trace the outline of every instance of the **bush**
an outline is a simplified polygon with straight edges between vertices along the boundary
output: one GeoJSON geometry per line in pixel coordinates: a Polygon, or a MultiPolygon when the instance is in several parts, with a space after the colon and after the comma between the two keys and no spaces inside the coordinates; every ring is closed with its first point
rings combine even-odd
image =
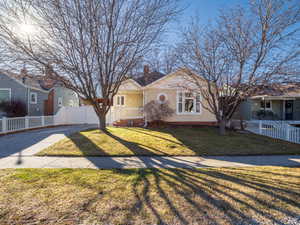
{"type": "Polygon", "coordinates": [[[162,121],[166,118],[173,115],[174,114],[174,110],[169,107],[168,102],[160,103],[156,101],[153,100],[145,105],[144,108],[145,114],[146,112],[146,117],[149,122],[158,121],[162,121]]]}
{"type": "Polygon", "coordinates": [[[260,119],[277,119],[278,117],[273,111],[265,110],[260,110],[256,112],[256,116],[260,119]]]}
{"type": "Polygon", "coordinates": [[[5,113],[7,117],[23,117],[27,115],[26,104],[23,102],[19,100],[14,100],[16,101],[9,101],[1,102],[0,105],[0,111],[4,112],[5,113]]]}

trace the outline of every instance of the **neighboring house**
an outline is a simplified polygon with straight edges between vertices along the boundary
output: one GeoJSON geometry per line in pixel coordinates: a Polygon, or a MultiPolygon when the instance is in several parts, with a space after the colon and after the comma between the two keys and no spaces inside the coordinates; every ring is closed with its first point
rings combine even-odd
{"type": "Polygon", "coordinates": [[[20,74],[16,74],[8,71],[0,71],[0,102],[5,101],[22,101],[26,106],[27,115],[30,116],[53,115],[56,114],[60,107],[65,106],[79,106],[79,99],[76,93],[64,87],[59,83],[52,80],[47,79],[46,76],[38,76],[34,77],[27,74],[26,69],[22,69],[20,74]]]}
{"type": "MultiPolygon", "coordinates": [[[[149,72],[149,68],[145,66],[143,76],[139,77],[136,79],[129,79],[122,83],[116,96],[114,97],[113,106],[110,113],[111,119],[115,125],[132,125],[135,121],[144,122],[145,117],[145,113],[142,108],[148,103],[152,101],[163,102],[168,102],[170,108],[172,108],[175,113],[170,117],[165,119],[165,122],[172,124],[196,124],[211,125],[216,123],[216,119],[214,115],[203,107],[203,104],[208,104],[204,102],[203,103],[200,95],[196,93],[193,93],[182,87],[183,83],[187,87],[194,89],[193,84],[187,82],[184,77],[185,71],[184,69],[180,69],[175,72],[165,75],[158,72],[149,72]]],[[[202,85],[206,85],[204,81],[202,85]]]]}
{"type": "Polygon", "coordinates": [[[261,86],[257,89],[259,89],[254,96],[248,99],[242,103],[235,117],[236,119],[251,120],[256,120],[260,119],[265,120],[296,120],[300,121],[300,83],[290,83],[288,84],[275,84],[268,86],[261,86]]]}

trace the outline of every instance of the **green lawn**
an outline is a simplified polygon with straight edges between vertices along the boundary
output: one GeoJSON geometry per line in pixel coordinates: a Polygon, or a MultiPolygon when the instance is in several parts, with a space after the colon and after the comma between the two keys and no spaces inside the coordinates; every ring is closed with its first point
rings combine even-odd
{"type": "Polygon", "coordinates": [[[300,212],[300,168],[266,167],[251,167],[249,168],[228,168],[191,170],[185,169],[174,169],[170,170],[162,169],[108,170],[74,169],[34,169],[0,170],[0,224],[5,225],[20,224],[24,225],[39,224],[43,225],[104,224],[199,224],[203,225],[214,224],[222,225],[231,224],[298,224],[300,212]]]}
{"type": "Polygon", "coordinates": [[[41,156],[49,155],[64,156],[117,156],[140,155],[179,155],[183,156],[202,155],[237,155],[278,154],[300,154],[300,145],[273,139],[266,137],[248,133],[244,134],[231,131],[225,136],[219,136],[216,128],[209,127],[191,128],[184,127],[172,128],[151,129],[137,128],[118,128],[108,127],[108,134],[95,130],[84,131],[72,135],[37,154],[41,156]]]}

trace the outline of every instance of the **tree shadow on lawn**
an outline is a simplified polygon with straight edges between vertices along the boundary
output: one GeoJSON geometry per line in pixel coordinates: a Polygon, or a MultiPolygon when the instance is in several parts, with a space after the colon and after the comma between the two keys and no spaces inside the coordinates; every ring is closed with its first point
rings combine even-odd
{"type": "MultiPolygon", "coordinates": [[[[265,136],[261,136],[253,134],[244,134],[233,131],[228,131],[226,136],[220,136],[218,133],[218,129],[214,127],[207,127],[205,126],[201,127],[186,127],[173,127],[175,128],[167,127],[158,129],[146,128],[150,131],[156,131],[166,133],[170,135],[178,141],[171,140],[167,138],[154,135],[149,132],[145,132],[143,128],[125,128],[133,132],[140,133],[147,136],[157,138],[179,145],[184,146],[196,155],[201,156],[224,156],[226,161],[231,158],[226,158],[227,155],[228,157],[235,156],[246,156],[269,155],[285,155],[289,154],[296,155],[300,154],[300,144],[291,143],[280,140],[270,138],[265,136]]],[[[274,161],[269,165],[280,166],[280,162],[274,161]]],[[[242,158],[236,158],[237,162],[243,162],[242,158]]],[[[255,165],[262,165],[258,160],[255,165]]]]}
{"type": "MultiPolygon", "coordinates": [[[[299,210],[300,206],[298,202],[294,200],[292,196],[299,194],[284,188],[276,188],[276,181],[265,184],[260,180],[252,181],[253,177],[242,179],[236,176],[240,173],[235,171],[230,175],[215,170],[209,171],[200,171],[176,169],[167,171],[161,170],[152,170],[155,182],[148,177],[142,174],[139,184],[143,186],[143,190],[140,194],[137,189],[138,184],[133,185],[133,189],[136,197],[137,203],[132,207],[125,223],[130,222],[130,215],[134,215],[142,209],[143,205],[149,208],[159,224],[170,223],[169,221],[164,221],[163,217],[160,212],[154,204],[149,192],[149,186],[150,182],[156,189],[160,199],[167,209],[174,217],[178,221],[173,221],[174,223],[187,224],[191,222],[181,209],[182,204],[187,207],[194,213],[188,216],[193,216],[194,222],[202,220],[209,224],[219,224],[218,220],[215,218],[224,216],[224,220],[231,224],[261,224],[254,220],[252,215],[247,212],[252,212],[263,219],[276,224],[285,224],[285,222],[280,221],[277,216],[271,213],[278,213],[287,217],[299,218],[299,210]],[[289,210],[282,208],[271,201],[266,201],[257,197],[255,192],[259,192],[268,197],[278,200],[295,207],[295,211],[289,210]],[[222,184],[223,181],[228,182],[234,185],[238,185],[238,187],[234,187],[222,184]],[[177,196],[174,200],[168,191],[172,191],[177,196]],[[246,192],[243,188],[251,189],[254,192],[246,192]]],[[[288,183],[285,187],[289,187],[288,183]]]]}
{"type": "MultiPolygon", "coordinates": [[[[122,174],[126,176],[136,176],[134,180],[130,180],[132,191],[126,198],[131,204],[123,202],[119,205],[111,208],[106,217],[108,221],[102,221],[108,223],[117,215],[122,211],[120,224],[135,224],[136,220],[142,219],[143,223],[162,224],[213,224],[217,225],[222,224],[287,224],[281,219],[290,218],[294,218],[299,219],[300,206],[299,201],[299,192],[290,189],[297,190],[297,187],[290,187],[290,183],[285,183],[280,181],[279,176],[274,176],[269,181],[268,174],[264,174],[265,171],[260,170],[259,173],[267,176],[263,178],[255,175],[250,176],[242,170],[236,169],[227,169],[223,171],[214,169],[199,170],[177,169],[162,170],[160,169],[132,169],[130,170],[113,170],[117,174],[122,174]]],[[[101,190],[95,197],[86,200],[83,204],[86,210],[92,207],[92,204],[97,204],[97,200],[101,201],[103,192],[101,190]]],[[[96,217],[103,218],[103,211],[96,211],[92,210],[91,213],[96,213],[96,217]]],[[[87,186],[92,189],[96,187],[91,186],[87,186]]],[[[292,184],[296,185],[297,181],[292,184]]]]}

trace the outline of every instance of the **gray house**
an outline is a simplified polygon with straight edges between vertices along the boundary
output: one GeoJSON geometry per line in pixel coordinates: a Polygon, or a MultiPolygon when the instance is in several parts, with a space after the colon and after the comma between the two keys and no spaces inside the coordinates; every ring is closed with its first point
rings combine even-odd
{"type": "MultiPolygon", "coordinates": [[[[0,102],[7,101],[19,101],[23,102],[26,106],[27,116],[55,115],[62,106],[79,106],[79,99],[76,93],[66,88],[58,82],[48,79],[44,76],[38,76],[34,77],[27,74],[26,69],[22,69],[21,73],[17,74],[7,71],[0,71],[0,102]]],[[[1,112],[0,111],[0,115],[5,113],[1,112]]]]}
{"type": "Polygon", "coordinates": [[[260,87],[256,94],[242,103],[235,118],[247,120],[279,120],[300,121],[300,83],[289,83],[287,84],[273,84],[272,86],[268,86],[260,87]]]}

